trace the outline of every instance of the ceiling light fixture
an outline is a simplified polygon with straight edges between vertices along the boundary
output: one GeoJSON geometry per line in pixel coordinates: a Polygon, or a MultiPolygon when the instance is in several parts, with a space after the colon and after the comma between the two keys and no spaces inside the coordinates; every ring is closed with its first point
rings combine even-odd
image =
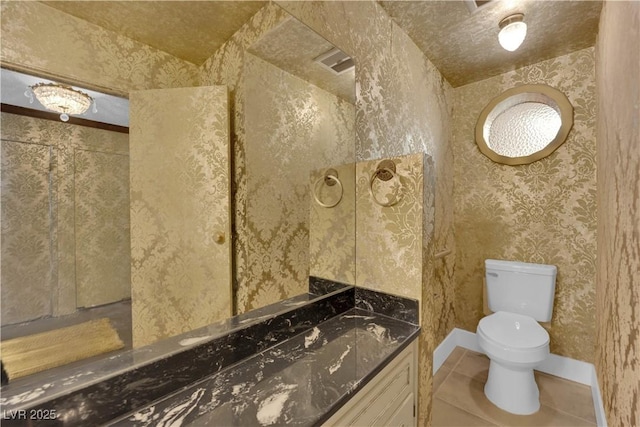
{"type": "Polygon", "coordinates": [[[520,13],[508,16],[499,22],[500,31],[498,37],[500,45],[507,51],[516,51],[523,42],[526,36],[527,30],[527,25],[523,22],[524,15],[520,13]]]}
{"type": "Polygon", "coordinates": [[[85,113],[93,103],[95,107],[94,99],[87,94],[71,87],[55,83],[39,83],[29,87],[37,99],[47,109],[60,113],[60,119],[65,122],[69,120],[69,115],[77,115],[85,113]]]}

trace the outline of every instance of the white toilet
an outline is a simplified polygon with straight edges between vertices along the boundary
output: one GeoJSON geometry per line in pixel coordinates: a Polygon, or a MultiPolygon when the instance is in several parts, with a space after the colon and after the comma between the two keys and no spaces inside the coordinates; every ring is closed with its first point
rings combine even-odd
{"type": "Polygon", "coordinates": [[[549,334],[538,322],[547,322],[551,320],[555,290],[555,282],[557,270],[555,266],[489,259],[485,261],[486,285],[489,309],[495,313],[481,319],[477,328],[478,344],[490,360],[489,374],[484,390],[485,394],[490,401],[500,408],[513,414],[528,415],[539,411],[539,392],[534,376],[533,369],[542,363],[549,354],[549,334]]]}

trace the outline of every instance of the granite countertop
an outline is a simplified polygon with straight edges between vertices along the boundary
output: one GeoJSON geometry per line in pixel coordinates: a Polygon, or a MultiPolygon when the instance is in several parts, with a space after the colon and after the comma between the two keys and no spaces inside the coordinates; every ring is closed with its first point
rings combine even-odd
{"type": "Polygon", "coordinates": [[[418,336],[419,326],[357,308],[353,308],[306,331],[191,385],[107,424],[111,426],[178,426],[182,425],[205,426],[219,426],[318,425],[325,421],[392,359],[418,336]]]}

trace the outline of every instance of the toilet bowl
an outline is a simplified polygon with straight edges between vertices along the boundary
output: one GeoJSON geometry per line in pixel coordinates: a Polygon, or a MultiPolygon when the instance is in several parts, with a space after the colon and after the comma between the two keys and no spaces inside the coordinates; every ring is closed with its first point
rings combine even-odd
{"type": "Polygon", "coordinates": [[[486,397],[494,404],[505,411],[520,415],[528,415],[537,412],[540,406],[539,399],[539,392],[534,376],[533,369],[542,363],[549,354],[549,336],[546,330],[532,317],[520,314],[500,311],[483,318],[479,323],[477,329],[478,344],[490,360],[489,375],[484,389],[486,397]]]}
{"type": "Polygon", "coordinates": [[[486,259],[485,264],[485,273],[487,304],[492,314],[480,320],[477,329],[478,344],[490,360],[488,379],[484,389],[486,397],[499,408],[515,414],[524,415],[535,413],[539,408],[539,391],[532,371],[549,355],[549,334],[538,322],[550,322],[552,317],[557,269],[554,265],[537,264],[514,261],[486,259]]]}

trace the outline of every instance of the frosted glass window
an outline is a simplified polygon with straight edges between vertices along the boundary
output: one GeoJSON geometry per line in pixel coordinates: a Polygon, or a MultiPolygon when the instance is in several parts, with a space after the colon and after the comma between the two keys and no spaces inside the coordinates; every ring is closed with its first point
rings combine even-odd
{"type": "Polygon", "coordinates": [[[543,149],[555,138],[562,124],[560,115],[555,109],[545,104],[536,102],[525,102],[508,108],[495,118],[492,123],[487,123],[489,134],[487,140],[489,147],[498,154],[509,157],[516,157],[527,156],[543,149]]]}
{"type": "Polygon", "coordinates": [[[515,166],[531,163],[550,155],[564,143],[573,125],[573,108],[567,97],[557,89],[546,85],[536,84],[532,85],[521,85],[507,90],[490,101],[480,114],[475,129],[475,138],[480,152],[496,163],[515,166]]]}

